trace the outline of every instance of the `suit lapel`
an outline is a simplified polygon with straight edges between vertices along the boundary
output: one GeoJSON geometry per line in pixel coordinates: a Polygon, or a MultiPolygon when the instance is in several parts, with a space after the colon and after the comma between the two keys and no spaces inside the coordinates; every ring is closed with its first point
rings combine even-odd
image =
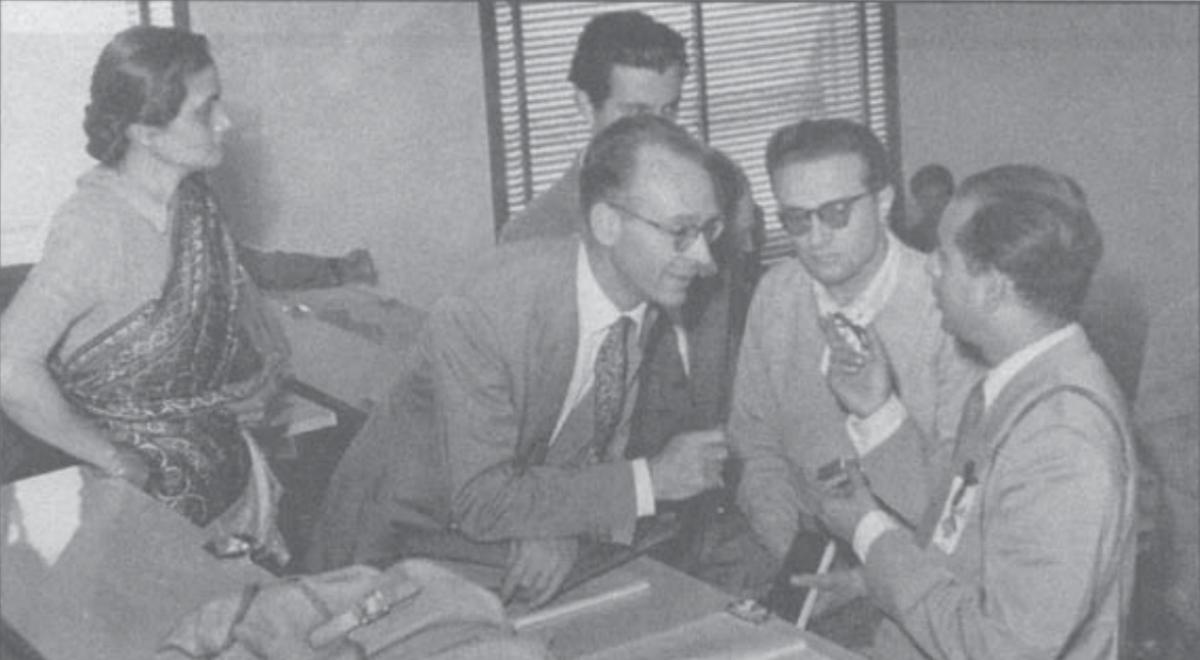
{"type": "MultiPolygon", "coordinates": [[[[562,283],[550,289],[538,302],[536,318],[530,322],[532,340],[529,346],[525,368],[529,384],[524,405],[521,438],[522,454],[529,456],[530,463],[537,464],[543,461],[569,386],[578,344],[578,304],[576,292],[576,258],[570,258],[555,263],[565,263],[569,273],[566,278],[557,272],[549,276],[562,283]]],[[[570,241],[572,254],[577,254],[578,243],[570,241]]]]}

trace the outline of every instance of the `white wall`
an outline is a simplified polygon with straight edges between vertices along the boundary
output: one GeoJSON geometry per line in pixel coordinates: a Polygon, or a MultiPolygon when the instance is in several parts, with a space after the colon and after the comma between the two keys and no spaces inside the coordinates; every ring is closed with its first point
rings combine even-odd
{"type": "Polygon", "coordinates": [[[92,68],[102,48],[116,32],[130,24],[125,2],[17,2],[6,0],[0,4],[0,210],[0,264],[5,265],[38,261],[49,220],[56,208],[73,192],[76,178],[96,163],[85,151],[86,140],[82,127],[92,68]]]}
{"type": "Polygon", "coordinates": [[[900,103],[904,168],[908,175],[927,162],[942,162],[960,177],[1004,162],[1034,162],[1074,175],[1085,189],[1105,240],[1106,253],[1085,312],[1085,322],[1095,342],[1127,389],[1135,383],[1146,318],[1199,284],[1200,272],[1197,256],[1200,226],[1197,123],[1200,119],[1197,33],[1199,8],[1193,4],[960,4],[899,4],[897,8],[900,103]]]}
{"type": "Polygon", "coordinates": [[[222,78],[225,98],[237,127],[230,140],[227,158],[215,176],[221,198],[242,239],[264,247],[335,254],[357,246],[370,247],[380,272],[382,289],[408,303],[426,307],[476,261],[477,254],[494,246],[493,220],[479,20],[474,2],[212,2],[190,1],[191,29],[209,36],[222,78]]]}

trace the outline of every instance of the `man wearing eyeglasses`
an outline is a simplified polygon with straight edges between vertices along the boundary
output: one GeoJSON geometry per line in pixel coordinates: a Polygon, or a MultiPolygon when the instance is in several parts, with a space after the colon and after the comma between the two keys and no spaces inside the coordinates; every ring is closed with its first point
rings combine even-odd
{"type": "Polygon", "coordinates": [[[799,529],[816,530],[811,503],[804,500],[807,486],[817,481],[819,468],[844,459],[858,459],[880,500],[902,520],[913,522],[926,509],[926,470],[929,461],[948,460],[948,443],[937,434],[950,434],[975,367],[961,355],[953,339],[941,329],[923,256],[900,242],[888,231],[887,216],[894,199],[886,151],[870,130],[846,119],[804,120],[778,129],[767,146],[766,160],[782,226],[791,235],[796,258],[779,264],[765,275],[751,304],[741,351],[728,432],[733,449],[744,465],[737,500],[757,533],[776,557],[782,559],[799,529]],[[864,420],[848,419],[827,385],[830,339],[825,335],[847,328],[865,338],[865,327],[872,326],[894,357],[896,390],[911,419],[932,438],[925,447],[901,442],[875,442],[892,429],[870,429],[864,420]]]}
{"type": "Polygon", "coordinates": [[[524,241],[501,249],[456,292],[434,304],[420,347],[420,364],[353,441],[335,474],[317,532],[308,568],[328,568],[352,562],[380,563],[395,559],[415,530],[445,532],[475,543],[508,543],[502,596],[519,595],[537,607],[556,593],[578,556],[580,544],[595,540],[630,543],[638,520],[657,513],[657,502],[681,500],[722,485],[721,469],[728,452],[721,429],[677,434],[653,457],[626,458],[631,413],[637,397],[644,334],[652,319],[651,305],[680,307],[694,278],[714,267],[708,245],[724,232],[713,153],[672,123],[651,115],[617,120],[593,140],[581,169],[581,200],[589,223],[583,235],[544,241],[524,241]]]}
{"type": "MultiPolygon", "coordinates": [[[[758,255],[763,239],[761,213],[751,197],[749,182],[736,164],[718,153],[717,185],[721,185],[726,231],[713,245],[715,265],[693,281],[686,304],[668,310],[647,333],[646,355],[628,450],[630,456],[654,456],[675,433],[721,426],[727,417],[737,352],[748,304],[761,270],[758,255]]],[[[575,89],[574,102],[594,135],[624,116],[653,115],[674,121],[678,114],[687,70],[686,41],[677,31],[642,12],[625,10],[598,14],[588,21],[577,42],[568,77],[575,89]]],[[[758,580],[747,571],[752,562],[733,567],[728,557],[753,553],[765,559],[765,551],[754,541],[742,516],[728,502],[729,493],[711,493],[699,500],[673,505],[682,518],[683,532],[655,556],[686,572],[732,591],[742,591],[758,580]]],[[[501,229],[500,243],[577,234],[585,229],[586,219],[579,199],[582,152],[561,177],[501,229]]]]}

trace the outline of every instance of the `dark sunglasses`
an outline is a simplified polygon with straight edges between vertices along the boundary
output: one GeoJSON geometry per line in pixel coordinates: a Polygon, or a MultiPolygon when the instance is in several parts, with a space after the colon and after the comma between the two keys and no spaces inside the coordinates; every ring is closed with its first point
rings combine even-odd
{"type": "Polygon", "coordinates": [[[793,236],[802,236],[811,231],[815,216],[827,227],[834,230],[843,228],[848,224],[853,206],[860,200],[877,191],[869,189],[858,194],[829,201],[814,209],[809,209],[801,207],[780,207],[778,214],[779,222],[787,232],[793,236]]]}

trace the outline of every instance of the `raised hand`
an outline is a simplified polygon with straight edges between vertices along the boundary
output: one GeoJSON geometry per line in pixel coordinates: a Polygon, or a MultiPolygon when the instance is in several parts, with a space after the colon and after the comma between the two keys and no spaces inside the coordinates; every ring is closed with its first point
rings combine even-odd
{"type": "Polygon", "coordinates": [[[887,352],[875,328],[871,325],[859,329],[861,333],[854,333],[845,327],[839,328],[837,323],[829,318],[822,318],[819,323],[830,349],[829,369],[826,378],[829,387],[845,409],[858,417],[867,417],[885,403],[894,391],[890,362],[887,352]]]}

